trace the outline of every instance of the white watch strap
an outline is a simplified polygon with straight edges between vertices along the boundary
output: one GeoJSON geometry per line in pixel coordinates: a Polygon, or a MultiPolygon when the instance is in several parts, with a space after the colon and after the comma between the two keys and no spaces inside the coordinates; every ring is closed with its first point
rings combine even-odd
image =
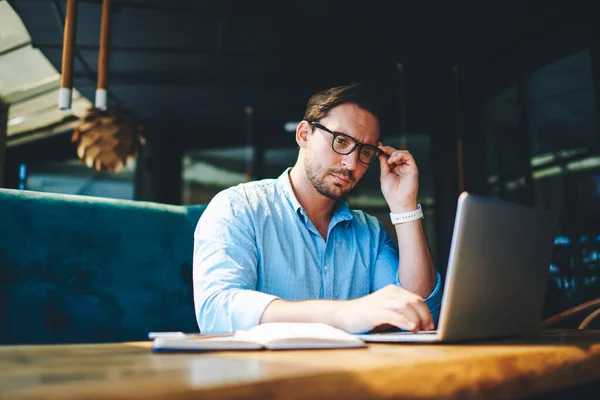
{"type": "Polygon", "coordinates": [[[423,214],[422,209],[419,203],[417,210],[412,211],[403,213],[390,213],[391,220],[394,225],[412,221],[423,218],[423,214]]]}

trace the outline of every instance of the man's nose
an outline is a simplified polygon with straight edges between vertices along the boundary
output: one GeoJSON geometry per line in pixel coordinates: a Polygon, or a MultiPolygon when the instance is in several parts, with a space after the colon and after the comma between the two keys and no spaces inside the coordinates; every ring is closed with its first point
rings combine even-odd
{"type": "Polygon", "coordinates": [[[351,170],[355,170],[357,167],[359,162],[358,157],[360,149],[357,147],[349,154],[343,156],[342,159],[342,164],[346,169],[351,170]]]}

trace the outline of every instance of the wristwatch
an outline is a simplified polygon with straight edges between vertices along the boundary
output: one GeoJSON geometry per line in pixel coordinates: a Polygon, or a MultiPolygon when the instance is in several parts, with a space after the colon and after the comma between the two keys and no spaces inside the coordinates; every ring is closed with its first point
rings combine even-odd
{"type": "Polygon", "coordinates": [[[422,209],[419,203],[417,210],[407,212],[403,213],[390,213],[390,217],[393,224],[395,225],[412,221],[423,218],[423,214],[422,209]]]}

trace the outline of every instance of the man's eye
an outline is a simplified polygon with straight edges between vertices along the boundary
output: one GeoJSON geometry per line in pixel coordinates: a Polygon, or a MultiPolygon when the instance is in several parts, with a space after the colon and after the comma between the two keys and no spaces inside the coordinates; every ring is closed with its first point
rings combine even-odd
{"type": "Polygon", "coordinates": [[[369,149],[362,149],[362,154],[367,157],[371,157],[373,155],[374,151],[369,149]]]}
{"type": "Polygon", "coordinates": [[[341,145],[347,145],[348,143],[347,139],[344,138],[340,136],[339,136],[335,138],[336,143],[340,144],[341,145]]]}

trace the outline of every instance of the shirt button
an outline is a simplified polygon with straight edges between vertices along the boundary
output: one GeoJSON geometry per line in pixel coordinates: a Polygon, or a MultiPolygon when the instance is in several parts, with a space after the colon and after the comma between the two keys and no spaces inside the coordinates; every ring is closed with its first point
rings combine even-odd
{"type": "Polygon", "coordinates": [[[324,270],[327,271],[328,271],[329,267],[326,265],[325,267],[324,265],[324,270]]]}

